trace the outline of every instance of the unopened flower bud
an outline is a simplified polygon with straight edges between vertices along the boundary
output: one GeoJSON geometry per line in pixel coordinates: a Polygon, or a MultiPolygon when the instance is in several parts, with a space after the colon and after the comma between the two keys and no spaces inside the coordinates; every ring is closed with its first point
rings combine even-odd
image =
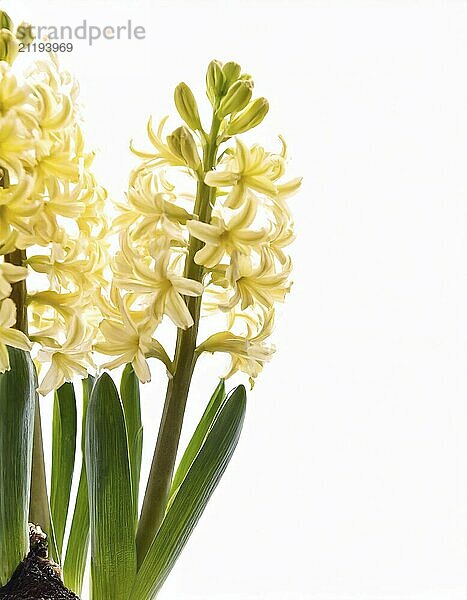
{"type": "Polygon", "coordinates": [[[183,126],[176,129],[171,135],[167,137],[167,142],[171,151],[179,157],[183,159],[187,165],[189,167],[196,171],[198,170],[201,164],[201,160],[198,153],[196,143],[190,131],[185,127],[183,126]]]}
{"type": "Polygon", "coordinates": [[[168,135],[166,139],[168,147],[169,147],[170,151],[174,154],[179,158],[183,158],[182,156],[179,137],[175,135],[175,134],[176,129],[171,135],[168,135]]]}
{"type": "Polygon", "coordinates": [[[15,36],[10,30],[6,29],[0,29],[0,60],[8,62],[11,65],[15,59],[19,51],[19,44],[15,36]]]}
{"type": "Polygon", "coordinates": [[[227,93],[221,101],[218,112],[218,115],[222,118],[232,113],[241,111],[242,109],[246,107],[250,100],[252,93],[253,83],[249,81],[237,81],[228,89],[227,93]]]}
{"type": "Polygon", "coordinates": [[[13,30],[13,23],[11,19],[8,14],[4,11],[0,10],[0,29],[7,29],[11,31],[13,30]]]}
{"type": "Polygon", "coordinates": [[[234,62],[228,62],[223,65],[222,69],[225,79],[226,87],[228,87],[239,79],[241,71],[241,66],[234,62]]]}
{"type": "Polygon", "coordinates": [[[32,26],[23,21],[16,29],[16,37],[19,42],[27,46],[33,42],[35,38],[32,32],[32,26]]]}
{"type": "Polygon", "coordinates": [[[188,166],[194,170],[198,170],[201,164],[201,160],[198,151],[196,143],[190,131],[185,127],[181,127],[180,138],[180,146],[182,155],[184,159],[188,166]]]}
{"type": "Polygon", "coordinates": [[[214,106],[218,98],[222,97],[225,83],[225,77],[223,72],[221,63],[216,60],[212,60],[208,67],[206,77],[206,83],[207,95],[212,105],[214,106]]]}
{"type": "Polygon", "coordinates": [[[190,128],[194,130],[202,130],[202,128],[197,105],[196,101],[192,92],[188,85],[182,82],[175,89],[174,98],[176,107],[180,115],[190,128]]]}
{"type": "Polygon", "coordinates": [[[236,114],[231,120],[226,130],[227,135],[237,135],[253,128],[260,124],[268,112],[269,108],[269,102],[264,98],[258,98],[247,106],[242,112],[236,114]]]}
{"type": "Polygon", "coordinates": [[[249,81],[253,82],[253,78],[250,74],[244,73],[238,79],[242,81],[249,81]]]}

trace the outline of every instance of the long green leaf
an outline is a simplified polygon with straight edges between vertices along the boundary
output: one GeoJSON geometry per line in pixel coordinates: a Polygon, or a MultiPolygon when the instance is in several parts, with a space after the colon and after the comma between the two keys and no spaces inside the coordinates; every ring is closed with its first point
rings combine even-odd
{"type": "Polygon", "coordinates": [[[52,443],[51,495],[50,503],[56,541],[59,555],[62,556],[62,550],[69,505],[75,460],[77,425],[76,399],[73,383],[64,383],[55,393],[54,397],[52,443]]]}
{"type": "Polygon", "coordinates": [[[11,369],[0,375],[0,585],[6,584],[18,564],[28,552],[28,521],[30,490],[35,403],[34,367],[28,352],[8,347],[8,352],[11,369]]]}
{"type": "Polygon", "coordinates": [[[91,538],[91,564],[92,596],[93,600],[127,600],[136,571],[135,527],[126,428],[123,408],[114,382],[108,374],[104,373],[96,382],[92,390],[87,415],[85,452],[90,514],[91,538]]]}
{"type": "Polygon", "coordinates": [[[184,453],[176,471],[169,494],[168,505],[169,507],[172,498],[185,477],[198,452],[201,447],[214,420],[226,397],[225,388],[225,381],[221,379],[214,392],[190,441],[184,453]]]}
{"type": "Polygon", "coordinates": [[[120,389],[122,403],[124,411],[127,430],[129,455],[132,486],[134,518],[136,527],[138,516],[138,502],[143,440],[143,430],[141,418],[141,412],[139,382],[131,364],[127,364],[122,374],[120,389]]]}
{"type": "Polygon", "coordinates": [[[83,399],[81,445],[82,461],[80,477],[74,512],[68,541],[63,569],[63,573],[65,585],[70,589],[74,591],[77,595],[81,595],[89,544],[89,515],[88,492],[85,458],[85,439],[86,419],[88,404],[92,388],[95,378],[89,375],[83,382],[83,399]]]}
{"type": "Polygon", "coordinates": [[[239,386],[228,398],[219,412],[208,433],[204,442],[180,486],[139,570],[130,596],[131,600],[147,600],[155,597],[166,579],[192,532],[225,470],[236,447],[243,424],[246,406],[246,395],[244,386],[239,386]]]}
{"type": "MultiPolygon", "coordinates": [[[[40,526],[43,531],[47,534],[49,555],[55,562],[60,563],[60,559],[55,539],[54,529],[51,514],[47,485],[42,433],[40,404],[38,395],[36,391],[35,398],[35,411],[32,462],[31,487],[29,511],[29,521],[40,526]]],[[[35,389],[37,389],[37,376],[35,373],[35,389]]]]}

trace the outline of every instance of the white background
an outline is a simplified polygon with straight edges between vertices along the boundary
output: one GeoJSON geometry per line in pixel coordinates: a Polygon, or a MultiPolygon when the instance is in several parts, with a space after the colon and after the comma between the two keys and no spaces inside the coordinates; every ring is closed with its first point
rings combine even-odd
{"type": "MultiPolygon", "coordinates": [[[[129,169],[135,164],[127,148],[131,136],[143,143],[146,118],[173,114],[172,89],[185,79],[201,97],[205,68],[210,59],[236,60],[255,77],[257,94],[270,98],[271,110],[266,123],[256,130],[254,138],[274,148],[278,131],[286,136],[292,157],[291,174],[304,174],[303,191],[292,200],[298,238],[293,248],[295,285],[279,317],[275,337],[278,353],[251,393],[245,429],[236,455],[159,599],[163,600],[464,600],[467,596],[467,208],[466,196],[467,124],[467,3],[462,1],[426,1],[218,2],[46,2],[6,0],[3,4],[15,18],[43,24],[124,24],[128,18],[147,29],[146,41],[99,41],[91,49],[82,41],[62,62],[80,78],[89,134],[99,153],[95,168],[115,199],[123,198],[129,169]]],[[[144,389],[145,437],[145,468],[147,472],[163,396],[163,369],[155,368],[154,382],[144,389]]],[[[197,374],[189,407],[185,440],[203,408],[223,363],[205,360],[197,374]]]]}

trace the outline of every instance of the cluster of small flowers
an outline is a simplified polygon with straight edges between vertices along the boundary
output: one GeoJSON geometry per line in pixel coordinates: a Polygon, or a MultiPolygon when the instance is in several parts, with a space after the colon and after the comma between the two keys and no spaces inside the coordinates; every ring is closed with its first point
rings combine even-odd
{"type": "Polygon", "coordinates": [[[131,174],[126,204],[119,204],[120,214],[112,225],[120,234],[120,248],[112,262],[113,278],[107,300],[102,300],[101,307],[104,318],[100,325],[101,341],[94,347],[99,353],[117,356],[113,360],[104,364],[103,368],[113,368],[131,362],[140,382],[149,382],[151,377],[146,358],[153,357],[162,360],[170,372],[172,364],[164,348],[153,336],[164,315],[168,316],[176,326],[185,329],[194,325],[183,296],[199,296],[203,290],[202,284],[183,276],[187,244],[186,222],[194,217],[181,204],[191,205],[193,201],[189,195],[177,195],[173,184],[169,183],[162,166],[181,166],[181,161],[162,140],[163,123],[156,134],[148,124],[149,135],[158,153],[145,156],[143,163],[131,174]]]}
{"type": "Polygon", "coordinates": [[[214,169],[205,173],[199,156],[205,150],[206,134],[201,125],[195,99],[186,84],[180,84],[174,93],[177,109],[189,128],[181,127],[165,138],[163,131],[166,120],[162,121],[157,131],[148,122],[148,136],[155,149],[148,152],[133,151],[142,161],[131,175],[126,204],[119,206],[121,213],[113,225],[120,231],[120,250],[113,262],[113,279],[108,300],[104,307],[105,318],[101,325],[102,339],[95,349],[117,357],[105,366],[111,368],[131,361],[140,381],[149,381],[150,373],[145,359],[152,355],[162,360],[170,371],[171,363],[160,343],[155,340],[154,333],[165,314],[180,329],[190,328],[194,322],[183,296],[202,296],[203,315],[225,313],[226,329],[210,336],[196,348],[196,352],[224,352],[230,354],[231,364],[226,377],[240,370],[248,374],[251,384],[275,349],[267,343],[273,327],[275,303],[283,300],[290,288],[291,261],[284,250],[293,239],[293,223],[286,199],[300,187],[300,179],[283,182],[286,164],[286,146],[281,137],[282,147],[280,153],[272,153],[257,145],[249,147],[234,135],[250,129],[262,121],[269,107],[264,97],[251,101],[252,80],[250,76],[240,74],[240,67],[234,63],[221,64],[214,60],[208,68],[208,95],[219,121],[218,132],[220,143],[233,142],[224,149],[214,169]],[[203,184],[213,190],[212,201],[204,221],[202,207],[195,208],[195,194],[178,193],[176,170],[190,176],[193,187],[203,184]],[[186,262],[192,258],[202,269],[200,280],[187,278],[186,262]],[[194,239],[204,244],[193,257],[189,257],[189,249],[194,239]],[[223,89],[221,102],[217,90],[223,89]]]}
{"type": "Polygon", "coordinates": [[[205,183],[218,189],[210,223],[192,221],[187,224],[191,235],[204,242],[204,247],[195,255],[195,261],[205,267],[210,274],[206,287],[207,310],[219,309],[227,313],[229,330],[213,334],[198,347],[198,352],[205,351],[211,352],[222,351],[231,354],[231,365],[226,378],[239,370],[249,374],[251,384],[262,368],[264,362],[269,360],[274,350],[267,342],[273,328],[276,302],[283,302],[290,289],[291,260],[284,249],[294,240],[292,217],[286,199],[298,190],[301,182],[299,178],[282,183],[286,165],[286,146],[282,138],[282,151],[278,154],[268,152],[257,144],[249,148],[238,138],[234,147],[226,151],[216,169],[206,174],[205,183]]]}
{"type": "MultiPolygon", "coordinates": [[[[104,271],[108,263],[106,238],[107,228],[104,205],[107,197],[106,191],[98,185],[90,169],[93,156],[85,150],[77,100],[79,88],[69,73],[61,71],[54,56],[36,63],[23,75],[17,75],[14,63],[17,46],[10,21],[0,30],[3,53],[0,62],[0,163],[1,173],[0,204],[0,250],[3,260],[0,264],[0,370],[9,369],[8,353],[5,344],[29,350],[35,342],[41,347],[36,356],[37,366],[50,361],[51,365],[42,380],[39,391],[44,394],[71,380],[74,374],[85,376],[93,363],[91,355],[93,341],[99,322],[99,312],[96,307],[96,296],[101,286],[105,284],[104,271]],[[28,277],[29,284],[33,272],[40,274],[32,278],[38,288],[26,297],[29,317],[29,335],[11,328],[16,323],[16,306],[10,298],[12,285],[28,277]],[[15,255],[20,257],[19,263],[10,259],[15,255]]],[[[9,19],[2,12],[1,21],[9,19]]]]}

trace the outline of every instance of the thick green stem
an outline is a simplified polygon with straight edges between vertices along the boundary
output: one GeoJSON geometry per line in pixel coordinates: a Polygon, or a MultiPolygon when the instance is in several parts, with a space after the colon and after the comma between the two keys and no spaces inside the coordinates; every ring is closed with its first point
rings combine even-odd
{"type": "MultiPolygon", "coordinates": [[[[16,305],[16,319],[15,328],[27,334],[28,332],[27,304],[26,299],[27,292],[25,279],[12,284],[12,290],[10,297],[16,305]]],[[[26,250],[15,249],[12,253],[5,255],[5,262],[18,266],[23,266],[26,259],[26,250]]]]}
{"type": "MultiPolygon", "coordinates": [[[[195,351],[197,340],[202,297],[185,297],[186,302],[194,323],[192,327],[186,330],[178,329],[174,362],[174,372],[168,384],[161,422],[146,489],[136,537],[138,565],[141,564],[154,537],[157,532],[164,517],[173,474],[189,389],[196,361],[195,351]]],[[[199,174],[194,212],[198,215],[200,221],[210,222],[212,207],[215,197],[215,189],[204,184],[204,174],[215,167],[218,147],[219,120],[214,114],[210,133],[203,149],[203,172],[199,174]]],[[[190,236],[188,254],[185,267],[185,277],[201,282],[204,274],[204,267],[196,264],[193,257],[202,247],[204,243],[190,236]]]]}

